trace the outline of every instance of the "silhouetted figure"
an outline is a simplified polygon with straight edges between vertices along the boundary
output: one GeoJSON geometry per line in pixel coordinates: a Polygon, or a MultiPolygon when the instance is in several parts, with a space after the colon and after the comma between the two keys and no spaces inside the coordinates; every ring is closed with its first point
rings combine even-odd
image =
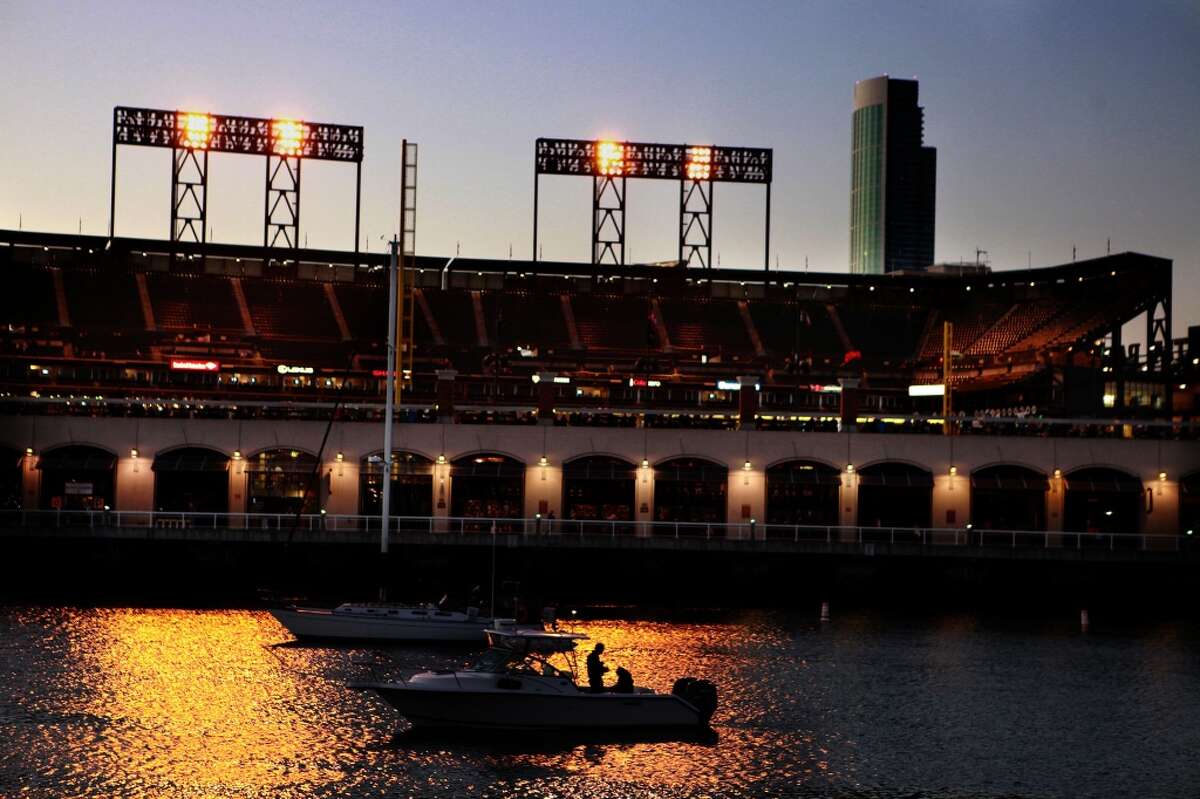
{"type": "Polygon", "coordinates": [[[634,693],[634,684],[630,672],[622,667],[616,669],[617,680],[612,690],[615,693],[634,693]]]}
{"type": "Polygon", "coordinates": [[[600,658],[605,648],[603,642],[598,642],[586,658],[586,665],[590,692],[599,693],[605,690],[603,682],[603,675],[610,670],[603,664],[600,658]]]}

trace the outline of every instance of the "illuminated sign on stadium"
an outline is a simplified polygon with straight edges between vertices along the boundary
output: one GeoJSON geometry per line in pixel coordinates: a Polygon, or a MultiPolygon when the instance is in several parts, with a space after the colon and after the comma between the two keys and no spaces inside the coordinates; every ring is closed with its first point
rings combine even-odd
{"type": "Polygon", "coordinates": [[[314,367],[297,365],[280,364],[275,368],[280,375],[310,375],[314,373],[314,367]]]}
{"type": "Polygon", "coordinates": [[[220,363],[210,360],[197,360],[174,359],[170,361],[170,370],[214,372],[220,369],[220,363]]]}

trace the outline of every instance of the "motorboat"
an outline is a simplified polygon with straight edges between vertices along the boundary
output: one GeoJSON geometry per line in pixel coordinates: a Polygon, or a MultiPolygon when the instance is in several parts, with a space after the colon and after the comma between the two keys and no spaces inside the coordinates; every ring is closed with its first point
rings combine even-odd
{"type": "Polygon", "coordinates": [[[380,641],[434,641],[484,644],[484,631],[499,624],[506,629],[517,629],[514,621],[481,616],[475,608],[469,608],[464,612],[443,610],[434,606],[417,606],[381,603],[344,603],[332,609],[326,609],[294,606],[270,610],[271,614],[296,637],[302,639],[346,639],[380,641]]]}
{"type": "Polygon", "coordinates": [[[349,688],[377,693],[417,729],[532,732],[562,730],[638,730],[706,727],[718,701],[715,686],[704,680],[680,678],[669,694],[631,685],[624,691],[595,692],[576,683],[575,647],[588,636],[572,633],[493,628],[486,631],[489,647],[473,666],[462,670],[426,671],[401,680],[350,682],[349,688]]]}

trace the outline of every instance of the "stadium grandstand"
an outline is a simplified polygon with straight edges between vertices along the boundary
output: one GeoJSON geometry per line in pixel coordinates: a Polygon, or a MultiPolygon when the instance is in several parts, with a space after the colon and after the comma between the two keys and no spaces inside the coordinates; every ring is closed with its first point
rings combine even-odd
{"type": "MultiPolygon", "coordinates": [[[[737,407],[733,391],[722,388],[749,374],[760,387],[759,410],[768,416],[827,410],[840,381],[855,380],[859,410],[895,415],[932,410],[907,394],[909,385],[942,382],[943,322],[951,322],[954,411],[1034,407],[1043,416],[1167,416],[1193,413],[1195,392],[1177,386],[1192,383],[1187,339],[1149,343],[1170,350],[1157,360],[1141,343],[1122,348],[1120,330],[1129,321],[1170,305],[1171,261],[1128,252],[1059,266],[964,276],[910,275],[888,276],[585,265],[420,257],[416,260],[412,373],[402,397],[407,408],[433,408],[438,371],[455,370],[453,398],[458,407],[499,408],[534,402],[538,372],[570,378],[555,387],[554,405],[560,412],[666,408],[697,413],[737,407]]],[[[0,232],[0,265],[14,289],[3,299],[3,390],[14,396],[102,394],[109,398],[379,401],[384,392],[386,309],[386,256],[297,250],[287,260],[264,260],[261,248],[0,232]]]]}
{"type": "MultiPolygon", "coordinates": [[[[1197,337],[1170,340],[1171,261],[1124,253],[1024,271],[872,275],[415,257],[410,273],[412,325],[403,343],[411,371],[402,382],[392,496],[407,515],[690,524],[832,524],[912,528],[969,526],[1177,533],[1198,513],[1196,480],[1197,337]],[[1147,340],[1124,345],[1121,329],[1144,316],[1147,340]],[[1147,511],[1142,493],[1166,486],[1175,498],[1147,511]],[[946,419],[937,389],[949,374],[952,416],[946,419]],[[954,495],[954,480],[966,480],[970,490],[954,495]]],[[[378,514],[382,482],[379,433],[386,382],[387,264],[386,255],[0,231],[0,266],[11,287],[0,298],[0,444],[5,454],[5,502],[9,508],[229,513],[378,514]]]]}

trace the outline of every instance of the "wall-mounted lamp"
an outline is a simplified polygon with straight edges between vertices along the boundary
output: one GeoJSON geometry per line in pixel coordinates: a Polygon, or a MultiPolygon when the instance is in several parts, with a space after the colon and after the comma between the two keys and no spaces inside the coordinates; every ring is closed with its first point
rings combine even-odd
{"type": "Polygon", "coordinates": [[[240,450],[234,450],[232,454],[232,459],[236,460],[240,460],[242,458],[242,454],[240,450]]]}
{"type": "Polygon", "coordinates": [[[130,449],[130,457],[133,459],[137,459],[139,456],[139,450],[135,447],[130,449]]]}
{"type": "Polygon", "coordinates": [[[439,465],[443,465],[447,462],[445,454],[440,454],[437,456],[436,463],[439,465]]]}
{"type": "Polygon", "coordinates": [[[548,465],[548,458],[544,455],[539,458],[538,465],[544,467],[548,465]]]}
{"type": "Polygon", "coordinates": [[[854,473],[855,469],[854,465],[852,464],[847,464],[845,469],[847,473],[854,473]]]}
{"type": "MultiPolygon", "coordinates": [[[[649,463],[648,459],[643,458],[641,462],[641,468],[646,469],[650,468],[649,467],[649,463]]],[[[30,453],[31,455],[31,451],[29,451],[30,453]]]]}
{"type": "Polygon", "coordinates": [[[742,467],[744,471],[749,471],[753,468],[750,460],[746,460],[742,467]]]}
{"type": "Polygon", "coordinates": [[[950,476],[956,476],[958,472],[957,466],[953,465],[949,467],[949,472],[950,476]]]}
{"type": "Polygon", "coordinates": [[[336,461],[340,463],[344,461],[344,453],[339,451],[335,456],[336,461]]]}
{"type": "Polygon", "coordinates": [[[290,457],[294,459],[298,458],[299,452],[295,450],[291,450],[290,453],[290,457]]]}
{"type": "Polygon", "coordinates": [[[1056,479],[1062,479],[1062,470],[1056,467],[1053,471],[1053,477],[1056,479]]]}
{"type": "Polygon", "coordinates": [[[1164,471],[1160,471],[1158,474],[1159,481],[1164,482],[1167,480],[1167,473],[1164,471]]]}

